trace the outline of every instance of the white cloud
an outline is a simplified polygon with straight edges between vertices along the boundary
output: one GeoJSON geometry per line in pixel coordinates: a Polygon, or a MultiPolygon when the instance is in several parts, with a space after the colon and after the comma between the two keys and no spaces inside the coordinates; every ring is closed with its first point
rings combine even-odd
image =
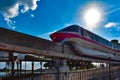
{"type": "Polygon", "coordinates": [[[36,5],[37,1],[41,1],[39,0],[19,0],[21,5],[24,5],[24,8],[20,11],[23,13],[24,13],[29,10],[32,9],[30,10],[35,10],[37,7],[37,3],[36,5]]]}
{"type": "Polygon", "coordinates": [[[31,17],[35,17],[34,14],[30,14],[31,17]]]}
{"type": "Polygon", "coordinates": [[[117,27],[119,24],[115,22],[110,22],[104,25],[105,27],[106,28],[117,27]]]}
{"type": "Polygon", "coordinates": [[[53,33],[57,31],[55,30],[54,30],[54,31],[46,33],[41,34],[37,37],[45,38],[43,39],[51,40],[49,36],[51,36],[49,35],[53,33]]]}
{"type": "Polygon", "coordinates": [[[14,25],[15,21],[12,21],[8,18],[4,18],[7,23],[7,26],[8,24],[9,28],[14,29],[17,27],[14,25]]]}
{"type": "Polygon", "coordinates": [[[28,11],[29,10],[33,10],[31,11],[36,10],[37,6],[37,1],[41,1],[39,0],[0,0],[0,12],[3,16],[9,27],[14,29],[15,28],[14,23],[14,21],[10,20],[13,18],[17,16],[21,13],[24,13],[28,11]],[[23,6],[21,9],[20,6],[23,6]]]}

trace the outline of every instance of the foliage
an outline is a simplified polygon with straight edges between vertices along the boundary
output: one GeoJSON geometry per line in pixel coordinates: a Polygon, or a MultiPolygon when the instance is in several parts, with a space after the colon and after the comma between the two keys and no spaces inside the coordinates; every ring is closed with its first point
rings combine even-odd
{"type": "Polygon", "coordinates": [[[69,60],[68,65],[70,68],[71,69],[75,68],[76,69],[82,69],[80,70],[85,69],[95,68],[95,66],[91,63],[93,62],[87,61],[70,61],[69,60]]]}

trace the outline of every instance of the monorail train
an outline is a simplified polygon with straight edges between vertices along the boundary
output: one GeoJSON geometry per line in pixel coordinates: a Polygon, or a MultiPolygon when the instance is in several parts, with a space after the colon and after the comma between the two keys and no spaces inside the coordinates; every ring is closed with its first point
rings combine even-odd
{"type": "Polygon", "coordinates": [[[114,44],[111,42],[91,32],[77,25],[73,25],[69,26],[52,34],[50,35],[51,39],[55,42],[69,42],[76,51],[81,57],[81,55],[83,56],[94,57],[99,58],[106,59],[110,58],[111,60],[120,61],[119,57],[120,55],[120,45],[114,44]]]}

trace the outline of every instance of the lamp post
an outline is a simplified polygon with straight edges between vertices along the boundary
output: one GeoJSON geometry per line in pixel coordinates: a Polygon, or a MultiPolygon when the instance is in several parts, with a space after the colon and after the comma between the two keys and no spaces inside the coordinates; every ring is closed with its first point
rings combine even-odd
{"type": "Polygon", "coordinates": [[[18,68],[19,70],[19,62],[21,62],[17,59],[16,58],[17,70],[17,76],[19,71],[18,68]]]}

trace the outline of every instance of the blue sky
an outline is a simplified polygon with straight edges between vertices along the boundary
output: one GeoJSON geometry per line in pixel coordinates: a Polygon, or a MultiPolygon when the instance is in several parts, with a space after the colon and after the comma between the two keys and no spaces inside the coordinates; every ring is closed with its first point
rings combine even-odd
{"type": "MultiPolygon", "coordinates": [[[[32,35],[37,36],[48,39],[50,39],[49,36],[51,33],[63,28],[69,25],[73,24],[77,24],[99,35],[109,40],[113,39],[117,39],[120,40],[120,1],[118,0],[0,0],[0,27],[2,27],[13,30],[25,33],[32,35]],[[98,9],[98,10],[100,13],[101,14],[99,23],[94,27],[90,26],[86,26],[85,22],[83,18],[86,12],[91,8],[98,9]]],[[[4,63],[1,63],[1,65],[4,65],[4,63]]],[[[39,64],[36,64],[36,68],[38,65],[39,64]]],[[[94,18],[95,16],[93,15],[92,17],[94,18]]],[[[0,66],[0,67],[4,68],[1,66],[0,66]]],[[[28,64],[30,64],[29,62],[28,64]]]]}
{"type": "Polygon", "coordinates": [[[120,40],[120,9],[119,0],[0,0],[0,26],[6,28],[21,32],[29,34],[36,36],[42,37],[48,39],[49,39],[49,34],[65,27],[72,24],[77,24],[109,40],[113,39],[117,39],[120,40]],[[83,20],[83,17],[86,11],[92,7],[99,8],[101,11],[101,20],[97,26],[95,27],[90,27],[86,26],[83,20]]]}

